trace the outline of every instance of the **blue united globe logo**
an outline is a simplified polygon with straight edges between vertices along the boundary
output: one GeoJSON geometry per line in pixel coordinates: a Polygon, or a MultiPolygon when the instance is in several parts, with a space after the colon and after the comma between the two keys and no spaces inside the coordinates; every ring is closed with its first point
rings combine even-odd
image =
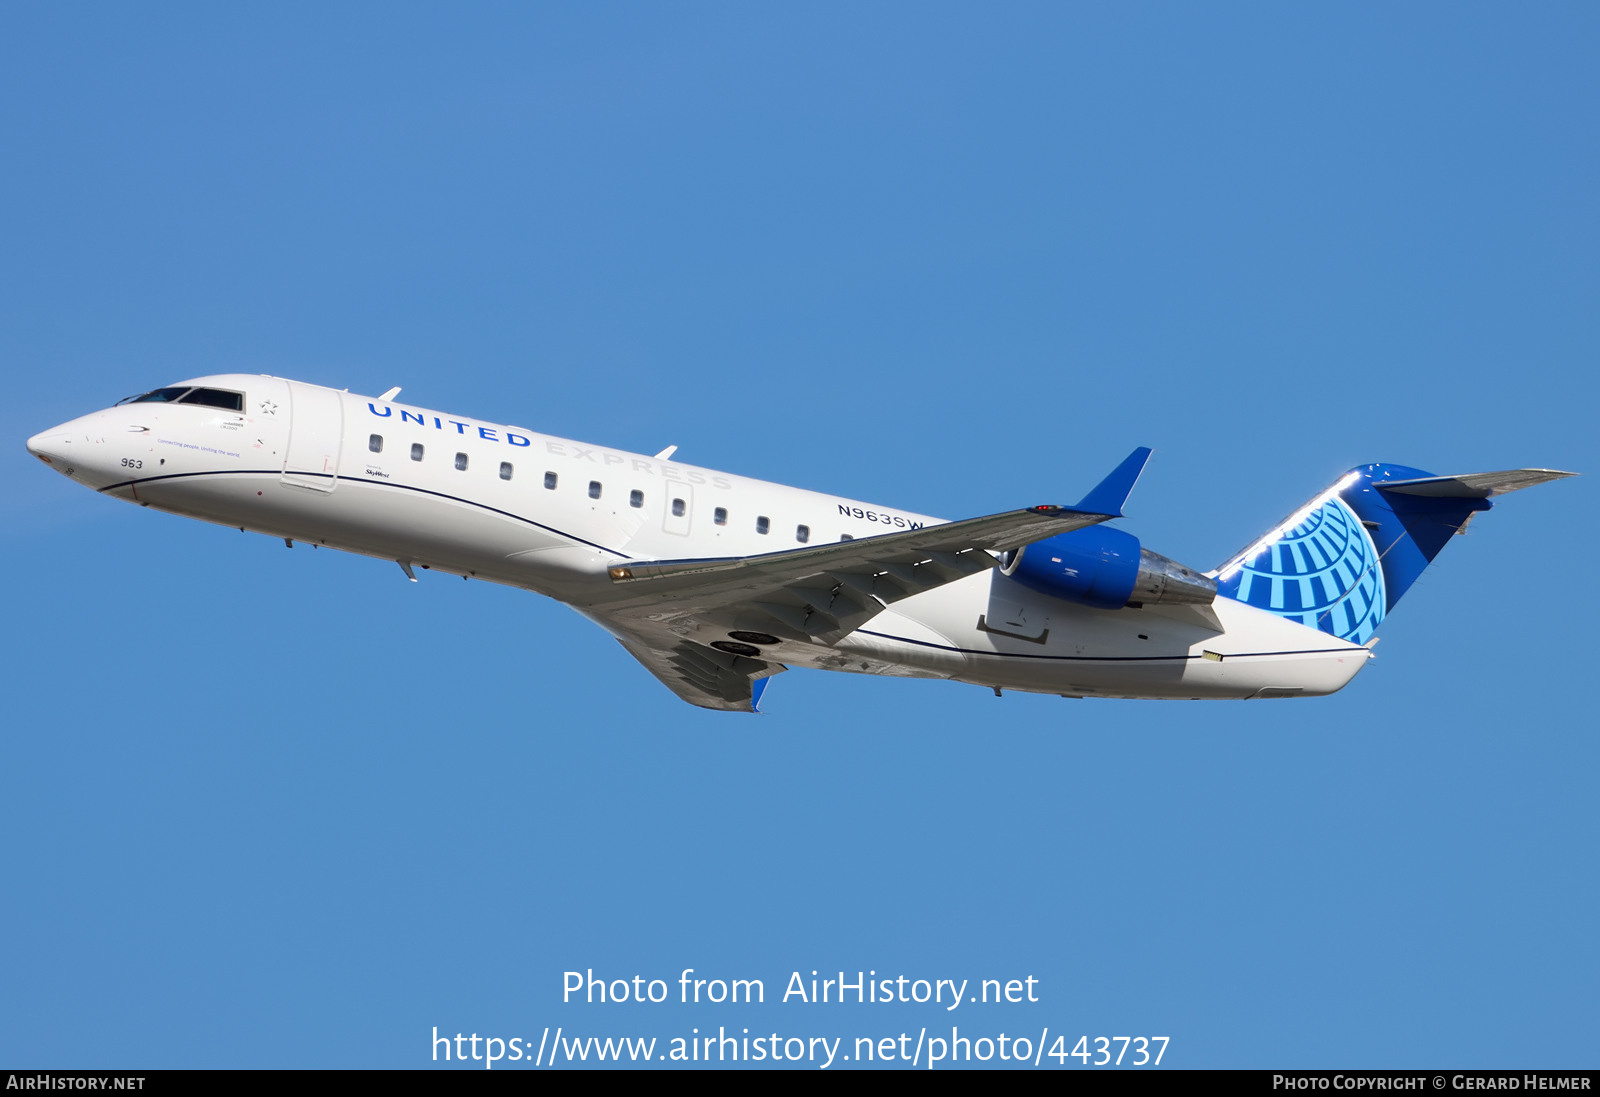
{"type": "Polygon", "coordinates": [[[1368,641],[1383,618],[1387,602],[1383,574],[1372,538],[1348,505],[1335,496],[1240,567],[1223,587],[1237,586],[1237,591],[1225,591],[1239,600],[1358,644],[1368,641]]]}

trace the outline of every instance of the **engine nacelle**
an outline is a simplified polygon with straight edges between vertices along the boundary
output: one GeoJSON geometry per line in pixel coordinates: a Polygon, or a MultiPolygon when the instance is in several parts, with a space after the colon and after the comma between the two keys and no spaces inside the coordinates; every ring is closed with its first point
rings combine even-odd
{"type": "Polygon", "coordinates": [[[1217,582],[1167,557],[1142,549],[1137,538],[1121,530],[1098,525],[1065,533],[1027,546],[1003,557],[1002,573],[1035,591],[1098,608],[1115,609],[1130,605],[1157,604],[1209,605],[1216,597],[1217,582]]]}

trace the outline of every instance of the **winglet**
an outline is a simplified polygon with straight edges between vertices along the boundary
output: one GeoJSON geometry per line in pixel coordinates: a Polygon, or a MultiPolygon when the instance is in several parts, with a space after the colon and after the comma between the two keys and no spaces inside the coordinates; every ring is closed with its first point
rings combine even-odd
{"type": "Polygon", "coordinates": [[[763,677],[751,681],[751,712],[761,714],[762,710],[758,706],[770,681],[770,677],[763,677]]]}
{"type": "Polygon", "coordinates": [[[1122,517],[1122,509],[1153,451],[1148,447],[1138,447],[1124,461],[1072,508],[1080,512],[1122,517]]]}

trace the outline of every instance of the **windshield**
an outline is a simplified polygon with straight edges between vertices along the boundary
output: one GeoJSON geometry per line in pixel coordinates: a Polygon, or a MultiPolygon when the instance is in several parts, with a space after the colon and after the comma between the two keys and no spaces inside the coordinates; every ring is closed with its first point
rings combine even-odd
{"type": "Polygon", "coordinates": [[[185,393],[189,391],[188,386],[162,388],[124,399],[118,402],[117,406],[128,404],[146,402],[174,402],[185,393]]]}
{"type": "Polygon", "coordinates": [[[243,393],[201,387],[177,386],[162,388],[119,401],[116,406],[147,402],[194,404],[227,410],[243,411],[243,393]]]}

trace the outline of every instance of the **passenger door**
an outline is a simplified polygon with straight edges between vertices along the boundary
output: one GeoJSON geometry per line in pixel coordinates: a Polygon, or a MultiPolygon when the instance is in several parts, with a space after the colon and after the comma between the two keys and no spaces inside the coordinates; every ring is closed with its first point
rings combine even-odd
{"type": "Polygon", "coordinates": [[[289,380],[290,398],[290,430],[281,479],[283,483],[326,492],[333,491],[337,482],[343,423],[342,394],[334,390],[289,380]]]}

